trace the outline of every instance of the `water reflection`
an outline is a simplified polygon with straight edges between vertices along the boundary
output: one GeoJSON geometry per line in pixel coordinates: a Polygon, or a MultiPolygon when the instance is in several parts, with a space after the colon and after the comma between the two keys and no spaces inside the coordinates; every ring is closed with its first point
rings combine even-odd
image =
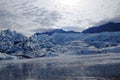
{"type": "Polygon", "coordinates": [[[118,80],[120,79],[119,74],[120,76],[120,64],[116,64],[102,65],[95,65],[89,66],[91,65],[85,65],[78,63],[66,63],[50,62],[46,62],[44,63],[38,62],[36,63],[15,63],[17,64],[13,63],[7,64],[0,68],[0,80],[118,80]]]}

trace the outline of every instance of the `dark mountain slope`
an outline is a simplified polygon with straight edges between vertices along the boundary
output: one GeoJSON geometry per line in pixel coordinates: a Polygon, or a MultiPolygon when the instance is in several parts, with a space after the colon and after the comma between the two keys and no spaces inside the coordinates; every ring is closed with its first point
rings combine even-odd
{"type": "Polygon", "coordinates": [[[83,33],[94,33],[107,32],[113,32],[120,31],[120,23],[115,23],[109,22],[109,23],[95,27],[89,28],[83,31],[83,33]]]}

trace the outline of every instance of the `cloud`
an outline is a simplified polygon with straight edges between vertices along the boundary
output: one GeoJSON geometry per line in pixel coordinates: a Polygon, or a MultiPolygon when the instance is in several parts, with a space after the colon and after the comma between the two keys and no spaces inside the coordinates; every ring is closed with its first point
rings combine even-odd
{"type": "Polygon", "coordinates": [[[36,32],[42,32],[51,29],[58,28],[62,28],[66,30],[70,30],[81,31],[89,27],[100,25],[109,22],[120,22],[120,1],[118,0],[77,0],[79,1],[78,4],[69,6],[69,7],[62,4],[63,3],[62,1],[60,5],[58,2],[59,1],[53,0],[1,0],[0,3],[0,30],[5,29],[10,29],[15,30],[19,32],[29,36],[36,32]]]}
{"type": "Polygon", "coordinates": [[[78,32],[83,28],[81,28],[77,26],[67,26],[62,28],[67,31],[74,31],[78,32]]]}
{"type": "Polygon", "coordinates": [[[45,11],[41,12],[41,13],[40,17],[36,18],[33,22],[35,22],[39,23],[43,26],[53,26],[55,22],[56,22],[61,18],[60,14],[59,14],[55,11],[52,12],[48,11],[45,11]]]}

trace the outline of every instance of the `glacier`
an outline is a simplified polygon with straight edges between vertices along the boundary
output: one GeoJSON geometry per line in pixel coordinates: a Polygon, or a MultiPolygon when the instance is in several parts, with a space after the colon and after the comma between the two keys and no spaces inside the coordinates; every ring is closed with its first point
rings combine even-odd
{"type": "Polygon", "coordinates": [[[1,61],[2,60],[13,59],[24,59],[31,58],[48,57],[52,57],[64,55],[83,55],[98,54],[115,53],[120,53],[120,32],[104,32],[91,34],[89,33],[83,33],[71,31],[65,31],[61,29],[58,29],[51,31],[40,33],[36,33],[31,36],[32,37],[27,37],[21,34],[16,32],[17,31],[12,31],[8,29],[9,30],[4,30],[0,31],[0,51],[1,55],[8,55],[11,57],[0,56],[1,61]]]}

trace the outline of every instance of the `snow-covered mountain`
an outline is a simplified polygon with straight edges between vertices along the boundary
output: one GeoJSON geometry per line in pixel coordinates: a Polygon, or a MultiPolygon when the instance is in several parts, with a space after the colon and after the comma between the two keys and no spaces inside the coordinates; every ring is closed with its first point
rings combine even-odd
{"type": "Polygon", "coordinates": [[[21,34],[14,32],[16,31],[4,30],[6,31],[1,31],[0,34],[0,52],[10,54],[16,53],[22,50],[23,50],[23,46],[25,46],[27,41],[28,41],[28,38],[26,37],[21,34]]]}
{"type": "Polygon", "coordinates": [[[28,38],[21,34],[14,31],[6,30],[0,32],[0,52],[2,56],[0,56],[0,59],[19,59],[28,58],[45,57],[56,56],[67,55],[71,55],[94,54],[111,53],[120,53],[120,32],[107,32],[91,34],[85,33],[80,33],[72,31],[66,31],[59,29],[55,30],[53,30],[48,32],[40,33],[36,33],[30,37],[28,38]],[[5,55],[10,56],[9,58],[7,57],[5,57],[5,55]],[[16,58],[13,58],[14,56],[16,58]],[[12,58],[10,58],[11,56],[12,58]]]}
{"type": "Polygon", "coordinates": [[[0,53],[0,60],[9,60],[16,59],[20,59],[18,57],[6,54],[7,53],[0,53]]]}

